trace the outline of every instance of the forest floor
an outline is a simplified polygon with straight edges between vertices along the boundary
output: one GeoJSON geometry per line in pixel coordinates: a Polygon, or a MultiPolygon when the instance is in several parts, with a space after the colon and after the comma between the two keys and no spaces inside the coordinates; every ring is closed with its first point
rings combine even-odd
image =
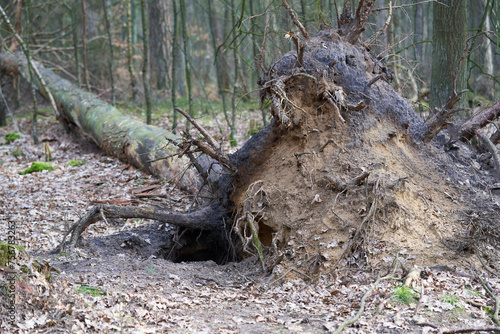
{"type": "MultiPolygon", "coordinates": [[[[52,117],[40,117],[40,139],[55,140],[50,142],[55,170],[23,175],[18,175],[35,161],[43,161],[43,145],[34,145],[30,135],[31,121],[20,119],[21,138],[9,144],[0,141],[0,240],[6,243],[8,233],[14,232],[18,243],[26,249],[27,254],[19,251],[14,262],[16,325],[9,324],[6,306],[9,300],[6,278],[10,271],[0,266],[2,300],[0,318],[0,332],[5,333],[78,333],[90,332],[151,333],[317,333],[335,331],[341,323],[353,317],[364,306],[364,311],[354,325],[344,328],[345,333],[434,333],[440,328],[490,327],[494,325],[491,319],[494,302],[475,276],[481,269],[470,266],[465,269],[460,261],[419,268],[427,274],[414,280],[412,287],[403,287],[400,270],[390,279],[381,281],[375,286],[376,274],[369,270],[342,270],[310,277],[298,272],[264,275],[257,260],[250,258],[238,263],[218,265],[212,261],[175,263],[139,252],[138,246],[151,243],[147,236],[164,227],[154,222],[135,219],[95,223],[84,232],[85,246],[72,254],[49,254],[61,241],[66,230],[86,212],[92,203],[123,203],[151,201],[164,205],[175,211],[184,211],[190,204],[190,196],[176,189],[174,185],[141,172],[114,158],[106,157],[86,138],[67,135],[52,117]],[[85,161],[81,166],[69,166],[70,161],[85,161]],[[372,288],[365,305],[361,299],[372,288]],[[154,190],[155,198],[144,195],[154,190]]],[[[496,296],[500,296],[500,279],[484,272],[481,276],[496,296]]],[[[378,259],[390,273],[396,253],[386,249],[378,259]]],[[[248,129],[249,120],[241,119],[237,138],[241,144],[248,129]]],[[[0,128],[0,137],[15,130],[12,126],[0,128]]],[[[247,118],[258,118],[255,112],[247,118]]]]}

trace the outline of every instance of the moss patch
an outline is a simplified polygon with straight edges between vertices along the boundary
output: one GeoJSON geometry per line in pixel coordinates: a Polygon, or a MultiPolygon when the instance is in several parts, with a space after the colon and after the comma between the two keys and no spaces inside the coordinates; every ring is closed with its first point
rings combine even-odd
{"type": "Polygon", "coordinates": [[[7,144],[9,144],[18,139],[20,139],[20,134],[13,132],[8,132],[10,133],[5,134],[4,138],[7,144]]]}
{"type": "Polygon", "coordinates": [[[75,166],[73,167],[81,166],[87,162],[84,160],[72,160],[67,163],[67,166],[75,166]]]}
{"type": "Polygon", "coordinates": [[[24,247],[19,245],[4,243],[6,242],[0,242],[0,266],[5,266],[8,264],[9,260],[12,260],[15,256],[15,254],[12,254],[13,250],[14,249],[10,248],[11,252],[11,254],[9,257],[9,247],[14,247],[19,252],[25,253],[26,255],[26,251],[24,247]]]}
{"type": "Polygon", "coordinates": [[[45,170],[51,171],[55,169],[55,167],[53,167],[51,163],[43,162],[33,162],[31,166],[22,172],[18,173],[21,175],[25,175],[30,173],[39,172],[45,170]]]}

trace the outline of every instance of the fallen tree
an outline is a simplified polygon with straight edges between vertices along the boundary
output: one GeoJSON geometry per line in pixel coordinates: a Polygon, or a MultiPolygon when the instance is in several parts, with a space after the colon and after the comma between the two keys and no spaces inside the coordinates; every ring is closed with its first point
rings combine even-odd
{"type": "MultiPolygon", "coordinates": [[[[45,84],[53,96],[59,110],[60,120],[71,129],[79,129],[92,139],[106,154],[117,157],[151,174],[170,179],[174,179],[180,176],[186,165],[186,159],[161,158],[174,155],[178,149],[171,143],[179,138],[175,135],[157,126],[147,125],[139,121],[123,115],[119,110],[98,98],[93,94],[78,88],[70,82],[62,78],[40,64],[35,62],[37,67],[44,82],[40,82],[35,76],[35,86],[44,97],[49,98],[47,90],[42,88],[45,84]]],[[[30,77],[28,65],[25,58],[20,55],[5,53],[0,53],[0,71],[5,74],[12,75],[21,75],[28,81],[30,77]]],[[[187,177],[183,178],[183,187],[198,185],[199,180],[193,173],[189,172],[187,177]]]]}
{"type": "MultiPolygon", "coordinates": [[[[417,115],[411,105],[394,91],[390,84],[392,74],[382,61],[373,56],[358,40],[375,1],[361,1],[354,17],[347,12],[342,14],[338,29],[321,30],[315,37],[309,36],[289,6],[282,0],[303,37],[292,34],[297,50],[287,53],[270,67],[261,83],[263,98],[270,100],[274,123],[252,137],[239,151],[227,156],[220,152],[207,133],[191,119],[203,139],[186,134],[182,139],[173,140],[183,155],[202,151],[212,159],[197,167],[213,196],[201,207],[185,214],[171,214],[156,206],[122,207],[105,205],[95,206],[68,231],[71,236],[61,244],[61,249],[69,250],[77,245],[82,233],[89,225],[106,218],[148,218],[182,227],[191,237],[190,243],[200,245],[197,252],[204,253],[209,247],[221,250],[214,259],[218,262],[244,257],[248,253],[257,255],[265,269],[271,269],[284,259],[293,260],[308,277],[321,269],[334,268],[338,265],[360,265],[372,263],[370,257],[377,252],[375,239],[398,248],[412,236],[411,247],[430,254],[426,259],[432,262],[438,259],[431,254],[442,253],[441,242],[455,241],[454,250],[474,249],[478,255],[483,253],[482,243],[497,244],[500,239],[498,231],[499,206],[484,192],[493,189],[494,171],[477,168],[472,147],[457,139],[453,150],[449,149],[450,135],[445,131],[459,94],[455,94],[427,123],[417,115]],[[458,237],[448,225],[461,224],[457,231],[469,230],[467,237],[458,237]],[[437,230],[443,222],[447,224],[447,229],[437,230]]],[[[494,247],[488,257],[492,262],[499,259],[494,247]]],[[[486,118],[491,122],[499,115],[490,110],[486,118]]],[[[464,122],[457,125],[460,134],[460,127],[472,122],[464,122]]]]}

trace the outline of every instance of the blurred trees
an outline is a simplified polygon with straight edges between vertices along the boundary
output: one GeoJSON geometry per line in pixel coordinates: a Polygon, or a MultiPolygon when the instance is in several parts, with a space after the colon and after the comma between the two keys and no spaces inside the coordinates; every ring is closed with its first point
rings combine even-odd
{"type": "MultiPolygon", "coordinates": [[[[145,14],[149,29],[143,29],[141,14],[141,0],[30,0],[0,0],[18,33],[29,43],[32,56],[58,71],[65,78],[79,84],[81,75],[84,87],[111,101],[115,90],[117,102],[130,99],[143,104],[145,93],[143,85],[136,85],[146,59],[143,49],[143,38],[149,37],[149,80],[153,111],[160,109],[170,117],[174,127],[173,104],[189,109],[192,114],[210,111],[219,115],[228,134],[236,125],[238,112],[247,101],[244,108],[260,109],[257,79],[284,53],[294,49],[293,42],[285,37],[288,32],[297,30],[283,9],[280,0],[171,0],[144,0],[149,9],[145,14]],[[31,11],[31,21],[29,26],[27,12],[31,11]]],[[[448,38],[443,49],[462,55],[465,48],[478,49],[464,60],[464,84],[471,92],[469,96],[470,107],[476,94],[488,100],[499,97],[498,82],[500,66],[498,30],[499,26],[500,0],[457,0],[440,1],[441,5],[429,0],[379,0],[361,39],[374,54],[386,61],[397,77],[394,83],[399,91],[423,111],[425,116],[433,112],[428,108],[435,93],[449,94],[441,88],[430,89],[432,81],[452,82],[442,65],[437,66],[433,77],[431,64],[438,64],[440,57],[432,42],[439,43],[439,35],[448,38]],[[464,29],[460,35],[454,32],[437,33],[435,26],[451,27],[453,22],[464,29]],[[469,13],[469,18],[463,15],[454,19],[444,11],[455,7],[469,13]],[[473,39],[466,45],[464,41],[482,31],[491,31],[473,39]],[[436,21],[440,17],[452,19],[436,21]]],[[[288,1],[312,35],[318,30],[337,26],[337,19],[346,3],[357,3],[351,0],[320,0],[308,1],[288,1]]],[[[18,45],[6,25],[2,23],[0,33],[3,50],[15,50],[18,45]]],[[[444,102],[439,98],[430,104],[435,107],[444,102]]],[[[6,77],[3,82],[11,82],[6,77]]]]}

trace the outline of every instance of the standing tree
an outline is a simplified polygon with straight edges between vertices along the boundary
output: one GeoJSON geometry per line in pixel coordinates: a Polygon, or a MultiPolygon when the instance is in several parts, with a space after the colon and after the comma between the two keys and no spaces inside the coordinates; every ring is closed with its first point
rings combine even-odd
{"type": "Polygon", "coordinates": [[[106,32],[108,39],[109,49],[110,55],[109,53],[108,65],[110,74],[111,88],[111,97],[112,105],[115,106],[116,102],[115,93],[114,72],[113,67],[114,69],[114,55],[113,48],[111,31],[110,22],[108,15],[107,5],[106,4],[106,0],[102,0],[105,22],[106,32]]]}
{"type": "Polygon", "coordinates": [[[167,88],[167,72],[168,68],[167,63],[168,56],[167,51],[167,40],[168,24],[167,17],[168,13],[167,0],[153,0],[149,7],[150,19],[149,28],[150,48],[151,72],[156,77],[151,79],[156,82],[156,89],[161,90],[167,88]]]}
{"type": "Polygon", "coordinates": [[[83,0],[81,1],[82,15],[82,50],[83,56],[84,78],[84,82],[87,90],[90,90],[90,84],[88,66],[87,44],[86,40],[87,34],[87,21],[86,6],[86,2],[87,1],[83,0]]]}
{"type": "Polygon", "coordinates": [[[449,98],[461,91],[466,87],[466,62],[462,61],[459,66],[459,62],[464,52],[467,36],[467,0],[442,0],[433,4],[433,40],[432,63],[430,105],[431,111],[444,105],[449,98]]]}
{"type": "Polygon", "coordinates": [[[171,98],[173,111],[173,115],[172,130],[174,134],[177,126],[177,111],[175,110],[176,106],[176,97],[177,77],[176,66],[177,68],[179,50],[178,43],[178,30],[177,7],[177,3],[176,5],[177,0],[172,0],[172,9],[173,23],[172,44],[171,48],[172,52],[172,58],[171,75],[172,79],[171,92],[171,98]]]}
{"type": "MultiPolygon", "coordinates": [[[[192,95],[191,72],[191,55],[190,42],[187,28],[186,15],[186,9],[185,0],[181,0],[180,2],[181,20],[183,41],[184,61],[186,81],[187,88],[188,94],[188,109],[189,115],[193,116],[194,111],[192,104],[192,95]]],[[[186,121],[186,130],[189,130],[190,123],[186,121]]]]}
{"type": "Polygon", "coordinates": [[[142,74],[143,78],[144,92],[146,106],[146,110],[147,124],[151,124],[152,119],[151,110],[150,86],[149,79],[149,31],[148,12],[146,0],[141,0],[141,13],[142,17],[143,39],[143,69],[142,74]]]}
{"type": "Polygon", "coordinates": [[[133,26],[132,13],[132,4],[133,0],[126,0],[126,29],[127,51],[127,65],[130,78],[130,83],[132,92],[131,93],[133,101],[135,100],[137,92],[136,85],[136,81],[134,73],[133,60],[133,37],[132,30],[133,26]]]}

